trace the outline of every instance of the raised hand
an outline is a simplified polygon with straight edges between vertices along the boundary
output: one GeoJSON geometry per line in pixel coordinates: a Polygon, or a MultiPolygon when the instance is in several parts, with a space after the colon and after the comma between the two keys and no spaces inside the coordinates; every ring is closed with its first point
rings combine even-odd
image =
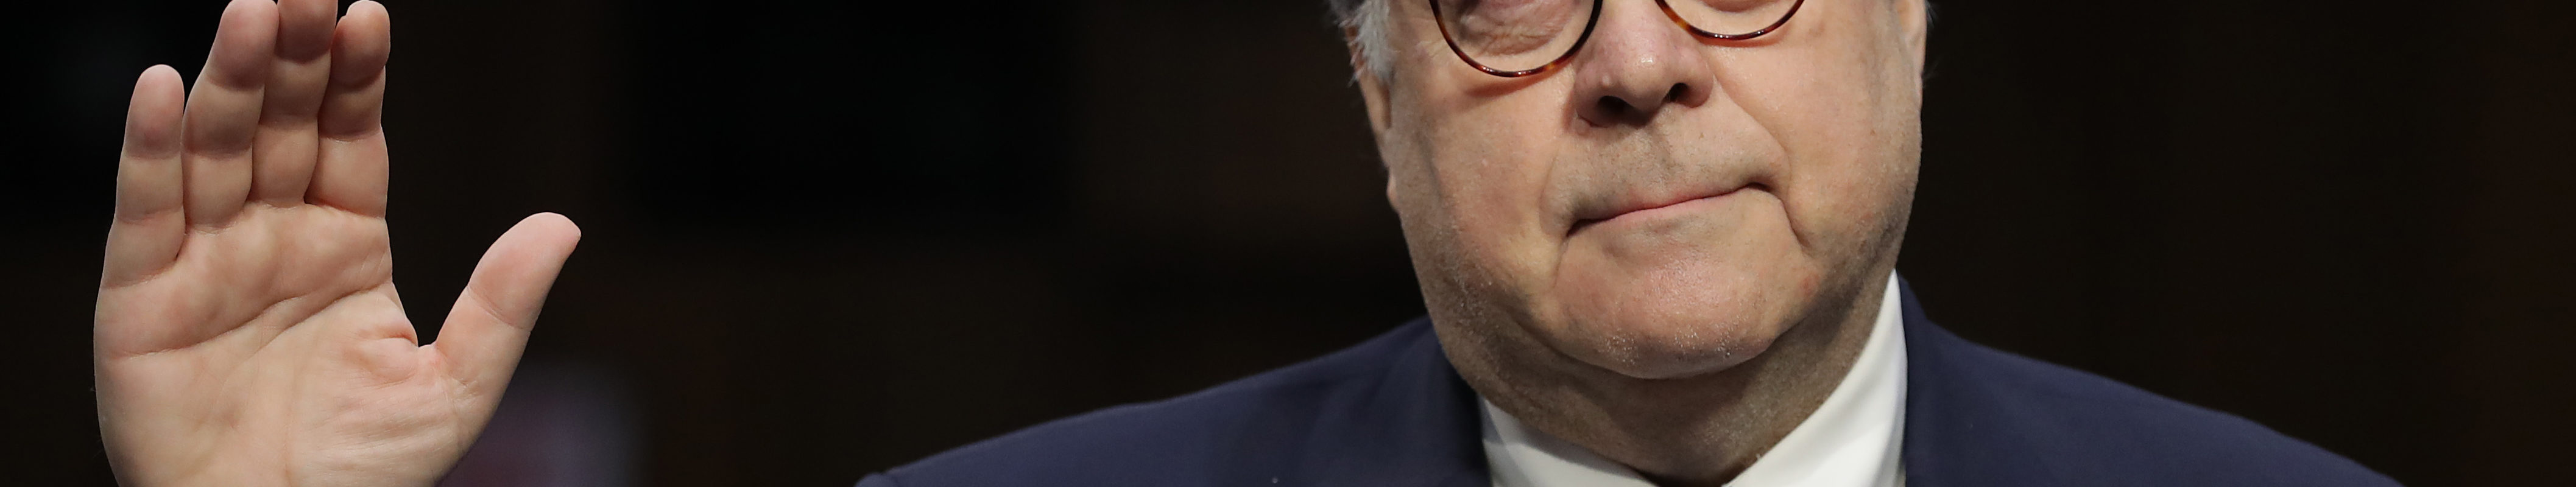
{"type": "Polygon", "coordinates": [[[379,121],[390,44],[389,17],[382,5],[362,0],[337,19],[333,0],[236,0],[228,6],[204,70],[186,95],[174,70],[159,65],[145,71],[134,87],[118,175],[116,203],[96,308],[94,352],[101,427],[117,476],[129,486],[431,485],[478,435],[502,394],[553,279],[579,239],[578,228],[558,214],[531,215],[499,238],[477,266],[435,344],[421,346],[394,290],[386,221],[387,147],[379,121]]]}

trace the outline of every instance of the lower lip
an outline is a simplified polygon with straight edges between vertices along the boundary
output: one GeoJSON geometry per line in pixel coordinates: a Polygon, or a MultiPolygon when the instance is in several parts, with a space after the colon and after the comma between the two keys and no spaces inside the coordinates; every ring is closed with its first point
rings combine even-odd
{"type": "Polygon", "coordinates": [[[1582,231],[1599,225],[1650,220],[1690,212],[1702,207],[1717,203],[1720,199],[1736,194],[1736,190],[1724,193],[1702,197],[1661,206],[1630,211],[1604,219],[1581,222],[1570,229],[1569,234],[1582,231]]]}

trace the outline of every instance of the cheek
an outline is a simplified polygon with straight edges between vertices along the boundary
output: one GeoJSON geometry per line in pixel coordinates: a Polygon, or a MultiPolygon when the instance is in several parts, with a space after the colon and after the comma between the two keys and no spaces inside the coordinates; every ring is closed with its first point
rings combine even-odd
{"type": "Polygon", "coordinates": [[[1874,41],[1840,34],[1855,27],[1822,20],[1798,42],[1764,47],[1733,60],[1731,89],[1742,88],[1747,95],[1735,98],[1777,137],[1788,158],[1776,188],[1797,234],[1826,254],[1840,254],[1882,225],[1911,185],[1914,163],[1911,154],[1916,136],[1910,85],[1900,86],[1885,73],[1885,56],[1896,54],[1874,41]]]}
{"type": "MultiPolygon", "coordinates": [[[[1425,191],[1416,192],[1434,199],[1455,232],[1460,251],[1513,281],[1529,281],[1545,267],[1553,254],[1550,217],[1543,212],[1553,157],[1564,133],[1555,115],[1564,111],[1544,96],[1518,96],[1479,100],[1461,96],[1426,99],[1421,136],[1425,191]]],[[[1550,87],[1540,84],[1527,89],[1540,90],[1550,87]]]]}

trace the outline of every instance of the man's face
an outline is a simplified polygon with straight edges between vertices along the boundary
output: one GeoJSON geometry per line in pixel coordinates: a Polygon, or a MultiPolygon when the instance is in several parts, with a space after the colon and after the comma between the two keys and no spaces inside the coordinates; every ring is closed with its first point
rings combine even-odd
{"type": "Polygon", "coordinates": [[[1679,28],[1648,0],[1605,0],[1597,28],[1570,64],[1537,76],[1505,79],[1476,71],[1447,50],[1431,12],[1418,0],[1392,0],[1386,35],[1395,70],[1388,80],[1362,79],[1390,176],[1389,197],[1397,209],[1433,316],[1446,340],[1463,335],[1482,342],[1539,344],[1576,361],[1639,379],[1685,377],[1726,369],[1761,353],[1782,333],[1807,320],[1838,315],[1892,266],[1916,181],[1923,18],[1920,0],[1810,0],[1779,30],[1749,41],[1702,40],[1679,28]]]}

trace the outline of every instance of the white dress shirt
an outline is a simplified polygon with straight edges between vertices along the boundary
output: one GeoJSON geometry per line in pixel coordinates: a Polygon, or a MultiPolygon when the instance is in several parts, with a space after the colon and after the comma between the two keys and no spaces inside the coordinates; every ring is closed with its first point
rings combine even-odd
{"type": "MultiPolygon", "coordinates": [[[[1731,482],[1732,487],[1812,486],[1817,487],[1891,487],[1903,485],[1900,451],[1903,430],[1906,365],[1899,290],[1895,276],[1891,273],[1871,334],[1848,372],[1822,405],[1731,482]]],[[[1494,487],[1652,487],[1637,473],[1584,448],[1529,427],[1481,398],[1483,416],[1483,445],[1494,487]]]]}

